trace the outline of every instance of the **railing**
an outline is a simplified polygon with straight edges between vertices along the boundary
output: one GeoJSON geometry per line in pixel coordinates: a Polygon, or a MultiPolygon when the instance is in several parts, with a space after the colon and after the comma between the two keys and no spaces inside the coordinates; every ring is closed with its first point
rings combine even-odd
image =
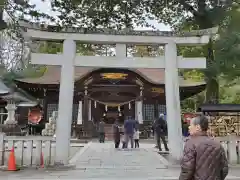
{"type": "Polygon", "coordinates": [[[239,152],[240,148],[240,138],[239,136],[235,136],[231,135],[230,136],[222,137],[216,137],[216,140],[220,141],[224,149],[230,164],[240,164],[240,156],[239,152]]]}
{"type": "Polygon", "coordinates": [[[41,165],[41,159],[43,159],[44,165],[47,166],[52,165],[54,162],[54,156],[55,142],[53,138],[51,137],[47,137],[21,136],[5,136],[5,134],[4,133],[0,133],[0,163],[2,166],[7,165],[10,151],[14,146],[14,149],[16,161],[17,166],[23,167],[24,166],[36,166],[36,167],[41,165]]]}

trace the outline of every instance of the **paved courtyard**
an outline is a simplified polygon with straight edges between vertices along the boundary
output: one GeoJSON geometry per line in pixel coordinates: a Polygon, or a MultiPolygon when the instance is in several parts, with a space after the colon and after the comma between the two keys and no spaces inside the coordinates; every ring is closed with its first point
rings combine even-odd
{"type": "MultiPolygon", "coordinates": [[[[7,177],[7,179],[51,179],[117,179],[138,179],[165,180],[178,179],[179,172],[180,172],[179,168],[167,168],[165,159],[155,152],[154,145],[145,143],[141,145],[140,149],[126,150],[117,150],[113,148],[113,143],[109,142],[102,144],[95,142],[93,142],[80,151],[76,155],[71,162],[76,164],[76,169],[72,170],[52,171],[41,170],[39,171],[33,170],[29,170],[17,172],[9,173],[11,172],[0,172],[0,177],[7,177]]],[[[229,176],[230,179],[240,179],[233,176],[229,176]]]]}

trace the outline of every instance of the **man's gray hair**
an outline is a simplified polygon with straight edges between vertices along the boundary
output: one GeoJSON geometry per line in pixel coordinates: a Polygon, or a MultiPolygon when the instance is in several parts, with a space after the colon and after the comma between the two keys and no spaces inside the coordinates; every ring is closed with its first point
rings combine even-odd
{"type": "Polygon", "coordinates": [[[200,126],[202,131],[207,131],[208,129],[208,118],[206,116],[202,115],[201,115],[199,116],[198,116],[194,118],[192,118],[191,123],[196,126],[197,125],[199,125],[200,126]]]}

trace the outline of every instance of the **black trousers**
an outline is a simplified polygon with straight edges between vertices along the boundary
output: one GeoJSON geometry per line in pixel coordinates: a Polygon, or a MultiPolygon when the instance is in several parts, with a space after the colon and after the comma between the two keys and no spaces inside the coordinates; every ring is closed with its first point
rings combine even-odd
{"type": "Polygon", "coordinates": [[[126,143],[124,142],[122,142],[122,149],[125,149],[126,147],[126,143]]]}
{"type": "Polygon", "coordinates": [[[99,133],[99,141],[100,143],[104,143],[105,139],[105,134],[106,133],[103,132],[99,133]]]}
{"type": "Polygon", "coordinates": [[[161,145],[161,139],[163,141],[164,147],[167,152],[169,150],[167,144],[166,140],[164,135],[157,135],[157,144],[160,152],[162,150],[161,145]]]}
{"type": "Polygon", "coordinates": [[[116,140],[115,143],[115,148],[119,148],[120,142],[120,140],[116,140]]]}
{"type": "Polygon", "coordinates": [[[134,141],[135,145],[135,148],[139,148],[139,139],[135,139],[134,141]]]}

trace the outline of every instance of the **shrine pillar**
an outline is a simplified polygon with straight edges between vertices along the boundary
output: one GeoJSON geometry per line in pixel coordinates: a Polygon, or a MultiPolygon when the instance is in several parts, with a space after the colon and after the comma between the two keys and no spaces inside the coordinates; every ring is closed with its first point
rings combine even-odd
{"type": "Polygon", "coordinates": [[[64,60],[62,61],[61,74],[60,84],[59,99],[59,103],[57,123],[56,133],[55,164],[60,165],[58,164],[64,165],[68,164],[69,159],[70,141],[71,135],[72,113],[73,106],[74,84],[74,74],[75,76],[74,67],[74,63],[76,51],[76,44],[74,40],[66,39],[68,40],[64,40],[63,45],[63,54],[64,60]]]}
{"type": "Polygon", "coordinates": [[[88,112],[88,120],[91,121],[92,121],[92,103],[90,99],[88,102],[88,109],[89,107],[88,112]]]}
{"type": "MultiPolygon", "coordinates": [[[[154,103],[154,117],[158,119],[159,118],[158,105],[158,100],[155,100],[154,103]]],[[[155,119],[154,118],[154,120],[155,120],[155,119]]]]}
{"type": "Polygon", "coordinates": [[[89,130],[88,127],[89,115],[89,111],[88,113],[89,109],[89,105],[88,94],[88,87],[86,86],[83,88],[85,89],[84,92],[83,107],[83,124],[84,132],[87,132],[88,135],[89,131],[88,133],[89,130]]]}
{"type": "Polygon", "coordinates": [[[179,78],[178,74],[177,53],[177,47],[175,43],[173,42],[169,42],[169,43],[165,45],[165,82],[166,102],[167,116],[168,132],[168,136],[170,153],[172,157],[178,160],[180,160],[182,156],[183,150],[182,128],[181,123],[180,97],[179,92],[179,78]]]}
{"type": "Polygon", "coordinates": [[[48,93],[47,95],[48,92],[46,88],[44,88],[43,93],[44,98],[43,99],[43,119],[46,123],[47,122],[49,118],[48,115],[47,110],[48,112],[48,93]]]}

